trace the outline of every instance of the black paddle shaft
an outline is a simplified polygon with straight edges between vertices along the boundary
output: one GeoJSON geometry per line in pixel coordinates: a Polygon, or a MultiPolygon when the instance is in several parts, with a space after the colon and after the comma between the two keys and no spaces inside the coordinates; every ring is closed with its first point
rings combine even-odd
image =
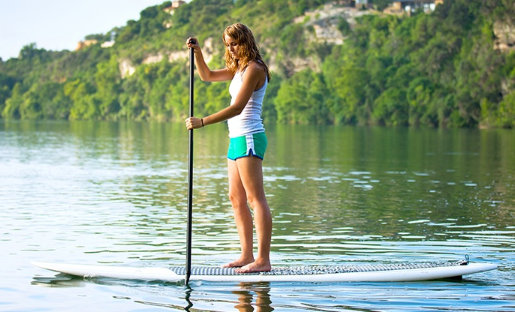
{"type": "MultiPolygon", "coordinates": [[[[191,273],[191,258],[192,236],[192,209],[193,187],[193,129],[189,129],[189,158],[188,181],[188,211],[187,232],[186,245],[187,243],[186,260],[186,272],[185,281],[186,285],[188,285],[191,273]]],[[[194,49],[190,47],[190,79],[189,90],[190,92],[189,97],[189,116],[193,118],[194,88],[194,49]]],[[[195,43],[192,39],[190,43],[195,43]]]]}

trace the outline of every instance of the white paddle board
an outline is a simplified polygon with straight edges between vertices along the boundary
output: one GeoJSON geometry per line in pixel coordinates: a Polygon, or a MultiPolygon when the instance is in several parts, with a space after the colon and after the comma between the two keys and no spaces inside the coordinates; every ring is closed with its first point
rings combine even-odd
{"type": "MultiPolygon", "coordinates": [[[[466,261],[452,262],[407,263],[393,264],[379,264],[323,266],[275,267],[270,272],[250,273],[236,273],[233,268],[208,267],[192,267],[190,280],[237,282],[343,282],[347,281],[370,282],[396,282],[433,280],[459,277],[470,274],[493,270],[497,268],[496,264],[486,263],[470,263],[466,261]]],[[[57,272],[87,278],[105,278],[165,282],[179,282],[185,279],[185,267],[179,267],[162,268],[156,267],[140,267],[72,264],[35,262],[35,266],[57,272]]]]}

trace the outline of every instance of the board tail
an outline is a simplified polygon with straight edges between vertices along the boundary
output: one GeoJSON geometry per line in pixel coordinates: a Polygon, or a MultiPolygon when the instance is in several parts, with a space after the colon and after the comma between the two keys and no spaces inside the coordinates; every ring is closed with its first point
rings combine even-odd
{"type": "Polygon", "coordinates": [[[174,282],[178,282],[184,279],[184,277],[177,274],[167,268],[147,267],[131,267],[113,266],[91,265],[66,264],[39,262],[33,262],[34,265],[44,269],[67,274],[89,278],[101,277],[119,279],[136,280],[153,281],[174,282]]]}

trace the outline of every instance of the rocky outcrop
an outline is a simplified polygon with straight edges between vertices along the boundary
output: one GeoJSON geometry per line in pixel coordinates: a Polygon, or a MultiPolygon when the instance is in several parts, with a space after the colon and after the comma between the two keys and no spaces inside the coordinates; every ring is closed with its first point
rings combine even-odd
{"type": "MultiPolygon", "coordinates": [[[[162,53],[150,54],[144,57],[140,65],[147,65],[156,63],[160,62],[164,59],[166,54],[169,62],[174,62],[187,60],[189,57],[189,51],[185,49],[184,50],[169,52],[168,54],[162,53]]],[[[119,69],[121,78],[126,78],[132,75],[136,70],[136,65],[133,64],[130,59],[124,58],[119,60],[119,69]]],[[[202,45],[202,49],[205,61],[208,63],[212,60],[214,52],[213,38],[207,38],[202,45]]]]}
{"type": "MultiPolygon", "coordinates": [[[[213,38],[207,38],[201,46],[202,48],[203,55],[206,62],[207,63],[209,63],[212,59],[214,52],[213,42],[213,38]]],[[[184,60],[189,58],[189,51],[185,49],[183,50],[171,52],[168,55],[168,61],[171,62],[179,61],[184,60]]]]}
{"type": "Polygon", "coordinates": [[[503,52],[515,51],[515,25],[504,22],[495,22],[493,28],[495,36],[494,48],[503,52]]]}
{"type": "Polygon", "coordinates": [[[119,68],[120,74],[122,79],[130,76],[134,73],[136,69],[133,65],[131,61],[128,59],[121,59],[119,62],[119,68]]]}
{"type": "Polygon", "coordinates": [[[159,53],[154,55],[149,55],[143,59],[142,64],[151,64],[159,62],[164,58],[163,54],[159,53]]]}
{"type": "Polygon", "coordinates": [[[168,55],[168,61],[171,62],[175,62],[180,60],[184,60],[188,58],[189,56],[189,54],[187,50],[182,50],[184,51],[178,51],[170,52],[168,55]]]}
{"type": "MultiPolygon", "coordinates": [[[[354,27],[357,18],[366,14],[371,14],[371,11],[363,11],[355,8],[339,5],[335,3],[328,3],[319,9],[307,12],[303,15],[295,18],[293,22],[304,26],[304,37],[310,42],[322,43],[342,45],[346,37],[339,29],[339,25],[342,21],[342,19],[346,20],[350,27],[354,27]]],[[[304,58],[292,58],[278,62],[274,55],[270,56],[270,68],[273,72],[279,70],[284,72],[288,76],[305,69],[309,68],[317,72],[321,70],[321,65],[322,61],[315,54],[304,58]]]]}
{"type": "Polygon", "coordinates": [[[352,28],[356,23],[356,18],[370,13],[370,11],[364,11],[356,9],[356,8],[341,6],[334,3],[327,3],[322,8],[312,11],[306,12],[305,14],[294,19],[294,23],[303,23],[306,28],[312,26],[316,35],[307,38],[319,42],[324,42],[336,44],[342,44],[345,38],[338,28],[338,26],[342,19],[345,19],[352,28]]]}
{"type": "MultiPolygon", "coordinates": [[[[202,51],[204,58],[207,64],[208,63],[212,60],[214,52],[213,42],[213,38],[210,37],[205,40],[201,46],[202,47],[202,51]]],[[[169,53],[169,57],[168,58],[169,62],[173,62],[182,60],[190,58],[189,57],[189,51],[185,49],[184,50],[176,51],[169,53]]]]}

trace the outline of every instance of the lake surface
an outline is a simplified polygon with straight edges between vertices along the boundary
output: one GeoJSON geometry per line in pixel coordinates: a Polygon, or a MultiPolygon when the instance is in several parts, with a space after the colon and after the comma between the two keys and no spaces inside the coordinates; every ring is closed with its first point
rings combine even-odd
{"type": "MultiPolygon", "coordinates": [[[[515,130],[449,130],[390,128],[268,126],[269,147],[264,162],[265,187],[273,215],[272,265],[329,265],[353,263],[383,263],[461,260],[468,254],[473,262],[490,262],[499,265],[499,270],[466,276],[463,280],[399,283],[259,283],[253,284],[194,282],[189,285],[105,280],[85,280],[57,274],[34,267],[32,261],[141,266],[184,265],[186,217],[188,136],[182,124],[120,122],[68,122],[0,121],[0,219],[1,228],[0,311],[296,311],[515,311],[515,130]]],[[[227,194],[226,165],[227,132],[224,125],[214,125],[195,132],[195,150],[193,264],[219,266],[234,259],[239,253],[238,239],[227,194]]]]}

